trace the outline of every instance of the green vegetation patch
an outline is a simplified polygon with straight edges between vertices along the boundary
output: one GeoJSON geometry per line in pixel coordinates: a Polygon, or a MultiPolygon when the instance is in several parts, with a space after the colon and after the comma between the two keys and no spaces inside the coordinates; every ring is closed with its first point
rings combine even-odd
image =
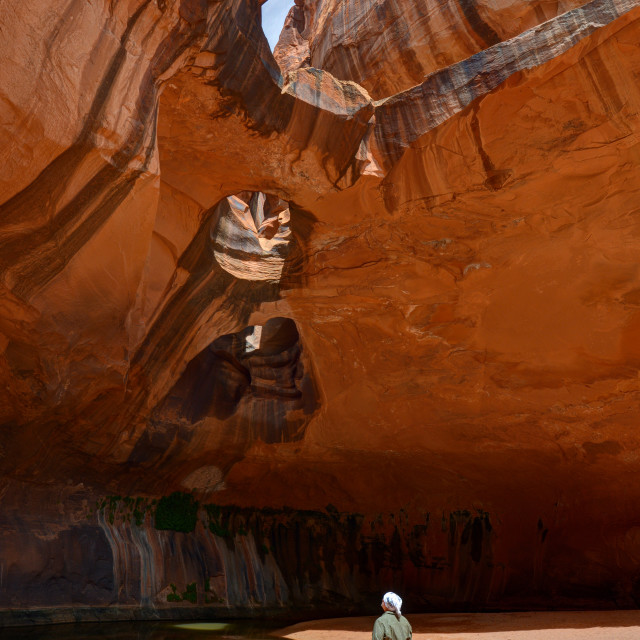
{"type": "Polygon", "coordinates": [[[167,595],[167,601],[172,602],[180,602],[182,601],[182,597],[177,593],[177,588],[175,584],[171,583],[170,586],[172,592],[167,595]]]}
{"type": "Polygon", "coordinates": [[[209,529],[214,535],[225,538],[228,538],[232,536],[231,532],[228,527],[228,523],[224,525],[222,518],[222,513],[220,507],[214,504],[204,505],[208,518],[208,525],[209,529]]]}
{"type": "Polygon", "coordinates": [[[155,528],[159,530],[168,530],[180,532],[191,532],[195,530],[197,519],[197,515],[199,504],[191,495],[181,492],[174,492],[169,496],[161,498],[157,503],[155,515],[155,528]]]}
{"type": "MultiPolygon", "coordinates": [[[[139,527],[143,526],[147,512],[151,510],[151,506],[147,498],[139,497],[136,498],[128,496],[111,495],[97,501],[95,511],[104,514],[105,518],[111,525],[115,524],[116,520],[124,522],[134,522],[139,527]]],[[[94,512],[90,510],[88,518],[94,512]]]]}
{"type": "Polygon", "coordinates": [[[197,594],[196,583],[194,582],[187,585],[185,591],[182,595],[183,599],[192,603],[192,604],[196,604],[197,600],[197,594]]]}
{"type": "Polygon", "coordinates": [[[172,583],[169,585],[171,589],[171,593],[167,594],[167,602],[181,602],[186,601],[196,605],[197,601],[197,591],[196,582],[186,584],[186,590],[180,594],[178,593],[176,585],[172,583]]]}

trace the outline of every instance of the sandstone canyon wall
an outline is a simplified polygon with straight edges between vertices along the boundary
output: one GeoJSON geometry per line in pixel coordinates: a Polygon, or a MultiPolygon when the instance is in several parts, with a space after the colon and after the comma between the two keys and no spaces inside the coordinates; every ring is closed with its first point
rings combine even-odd
{"type": "Polygon", "coordinates": [[[273,57],[262,32],[258,0],[70,0],[49,3],[8,0],[0,8],[0,424],[0,604],[3,622],[122,617],[374,612],[382,591],[399,590],[409,610],[637,606],[640,596],[640,441],[636,429],[640,384],[639,164],[640,160],[640,1],[594,0],[590,2],[299,0],[290,14],[273,57]]]}

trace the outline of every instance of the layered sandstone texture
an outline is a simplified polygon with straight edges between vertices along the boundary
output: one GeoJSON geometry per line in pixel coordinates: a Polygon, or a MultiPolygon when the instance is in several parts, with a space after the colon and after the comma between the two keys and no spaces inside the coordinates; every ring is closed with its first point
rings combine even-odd
{"type": "Polygon", "coordinates": [[[429,74],[454,64],[586,3],[582,0],[539,1],[513,0],[428,0],[408,3],[397,0],[297,0],[289,14],[274,55],[284,69],[303,64],[328,70],[337,78],[356,81],[367,89],[374,98],[382,98],[422,82],[429,74]]]}
{"type": "Polygon", "coordinates": [[[273,56],[262,32],[258,0],[4,1],[0,10],[0,601],[4,621],[161,615],[376,611],[381,591],[398,590],[414,610],[563,607],[632,607],[640,603],[640,437],[636,430],[640,385],[640,221],[640,0],[594,0],[590,2],[297,0],[273,56]]]}

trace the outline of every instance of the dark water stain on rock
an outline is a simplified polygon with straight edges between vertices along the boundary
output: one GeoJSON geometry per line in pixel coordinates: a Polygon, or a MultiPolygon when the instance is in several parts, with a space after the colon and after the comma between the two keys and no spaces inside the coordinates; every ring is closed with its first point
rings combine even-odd
{"type": "Polygon", "coordinates": [[[607,455],[610,456],[615,456],[622,452],[622,447],[617,441],[607,440],[600,443],[590,442],[585,442],[581,445],[587,456],[588,462],[595,462],[599,456],[607,455]]]}

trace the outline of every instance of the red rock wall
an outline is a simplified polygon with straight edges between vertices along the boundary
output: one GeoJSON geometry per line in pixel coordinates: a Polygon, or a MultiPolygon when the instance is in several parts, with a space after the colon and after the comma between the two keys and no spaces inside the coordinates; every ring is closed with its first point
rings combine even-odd
{"type": "Polygon", "coordinates": [[[0,67],[0,200],[0,369],[1,585],[1,607],[164,606],[169,583],[199,584],[197,606],[206,606],[202,566],[214,563],[228,605],[350,607],[393,587],[420,607],[634,606],[638,593],[636,410],[639,392],[637,224],[640,95],[637,89],[640,6],[632,0],[595,0],[577,7],[553,3],[512,3],[494,11],[488,3],[433,3],[422,22],[409,13],[420,6],[305,4],[305,28],[292,39],[325,69],[299,68],[300,55],[279,47],[284,79],[260,30],[257,2],[144,1],[125,3],[14,3],[1,10],[3,63],[0,67]],[[111,494],[159,500],[175,491],[192,492],[201,503],[251,510],[294,509],[272,518],[287,531],[269,561],[255,556],[260,526],[233,549],[202,522],[193,534],[158,533],[152,523],[110,522],[91,507],[111,494]],[[321,574],[308,577],[297,547],[311,511],[324,523],[328,504],[363,523],[356,536],[332,524],[318,534],[334,551],[313,539],[321,574]],[[254,191],[288,202],[287,253],[275,255],[261,225],[270,215],[250,209],[254,191]],[[297,337],[260,352],[261,332],[279,317],[293,321],[297,337]],[[251,565],[253,578],[286,586],[263,597],[238,586],[251,565]],[[410,51],[419,59],[424,80],[397,62],[410,51]],[[446,31],[425,32],[456,9],[446,31]],[[392,85],[387,96],[373,90],[380,77],[392,85]],[[84,557],[76,551],[88,539],[94,544],[84,557]]]}
{"type": "Polygon", "coordinates": [[[352,0],[347,2],[327,0],[304,0],[285,28],[275,53],[277,60],[293,58],[297,67],[304,59],[301,50],[305,42],[310,66],[326,69],[338,78],[357,82],[367,89],[374,98],[381,99],[420,83],[432,72],[452,65],[492,46],[507,40],[586,3],[582,0],[570,0],[557,2],[513,0],[499,3],[482,0],[421,0],[407,4],[396,0],[352,0]],[[298,17],[301,10],[305,19],[298,17]]]}

